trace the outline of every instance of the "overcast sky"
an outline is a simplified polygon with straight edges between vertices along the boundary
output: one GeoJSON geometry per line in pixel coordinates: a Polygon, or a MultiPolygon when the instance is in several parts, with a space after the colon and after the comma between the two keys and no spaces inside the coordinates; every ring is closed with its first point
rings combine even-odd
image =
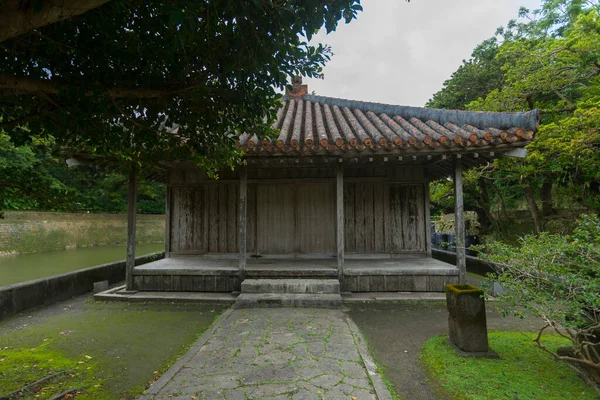
{"type": "Polygon", "coordinates": [[[402,105],[423,106],[460,65],[463,59],[468,59],[475,46],[493,35],[496,29],[516,17],[520,6],[524,6],[532,10],[540,6],[540,0],[412,0],[409,4],[403,0],[362,0],[363,11],[349,24],[341,24],[336,31],[328,35],[321,32],[311,41],[330,44],[335,54],[324,70],[325,80],[303,79],[309,86],[309,92],[315,91],[318,95],[402,105]]]}

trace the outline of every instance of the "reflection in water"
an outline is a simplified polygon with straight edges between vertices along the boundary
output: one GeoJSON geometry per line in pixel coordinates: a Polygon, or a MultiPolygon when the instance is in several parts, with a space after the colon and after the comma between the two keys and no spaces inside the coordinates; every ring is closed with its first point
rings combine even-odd
{"type": "MultiPolygon", "coordinates": [[[[126,255],[126,245],[120,246],[103,246],[56,251],[0,257],[0,286],[6,285],[68,272],[115,261],[124,260],[126,255]]],[[[164,251],[164,243],[155,243],[151,244],[136,244],[136,256],[148,254],[153,252],[164,251]]]]}

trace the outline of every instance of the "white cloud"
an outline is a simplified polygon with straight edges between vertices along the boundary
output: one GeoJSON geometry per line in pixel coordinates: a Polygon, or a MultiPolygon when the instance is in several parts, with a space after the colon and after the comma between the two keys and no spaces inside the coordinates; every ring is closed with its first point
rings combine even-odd
{"type": "Polygon", "coordinates": [[[409,3],[402,0],[362,0],[364,11],[348,25],[340,25],[337,31],[329,35],[321,32],[313,39],[313,43],[320,42],[330,44],[335,55],[324,69],[325,80],[305,79],[310,92],[315,91],[320,95],[395,104],[421,106],[434,94],[459,66],[463,59],[467,59],[476,45],[493,35],[497,28],[516,16],[521,5],[534,9],[539,7],[541,0],[413,0],[409,3]]]}

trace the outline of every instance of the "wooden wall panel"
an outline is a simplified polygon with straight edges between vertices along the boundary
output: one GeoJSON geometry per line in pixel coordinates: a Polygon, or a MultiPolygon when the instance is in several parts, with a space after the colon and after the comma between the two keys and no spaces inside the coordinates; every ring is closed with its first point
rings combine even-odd
{"type": "Polygon", "coordinates": [[[256,234],[257,222],[256,218],[257,202],[257,192],[255,184],[248,184],[247,191],[247,252],[251,255],[257,253],[256,242],[256,234]]]}
{"type": "Polygon", "coordinates": [[[418,252],[425,251],[425,222],[423,185],[403,184],[392,184],[384,182],[347,182],[344,189],[345,193],[345,216],[346,252],[363,254],[374,253],[389,253],[418,252]]]}
{"type": "Polygon", "coordinates": [[[336,251],[335,232],[335,226],[334,185],[330,184],[302,184],[295,186],[296,192],[296,234],[295,242],[296,246],[295,251],[299,253],[332,253],[336,251]]]}
{"type": "Polygon", "coordinates": [[[259,253],[266,254],[289,254],[295,252],[295,218],[294,199],[295,191],[294,185],[288,184],[280,184],[276,185],[257,185],[257,249],[259,253]]]}
{"type": "Polygon", "coordinates": [[[425,222],[423,187],[422,185],[390,185],[390,215],[394,216],[391,220],[391,252],[404,252],[409,251],[422,252],[426,251],[425,244],[425,222]]]}
{"type": "Polygon", "coordinates": [[[238,221],[237,210],[239,191],[236,183],[199,186],[175,186],[171,188],[173,208],[170,217],[171,222],[170,245],[171,252],[196,253],[200,254],[209,252],[222,253],[234,253],[238,252],[237,231],[238,221]]]}
{"type": "Polygon", "coordinates": [[[334,184],[309,183],[297,184],[256,184],[256,248],[258,254],[292,254],[297,253],[306,254],[310,253],[332,254],[336,252],[335,231],[334,184]]]}
{"type": "Polygon", "coordinates": [[[355,184],[344,184],[344,212],[345,216],[344,220],[345,232],[345,252],[356,252],[355,218],[355,209],[354,205],[355,189],[355,184]]]}

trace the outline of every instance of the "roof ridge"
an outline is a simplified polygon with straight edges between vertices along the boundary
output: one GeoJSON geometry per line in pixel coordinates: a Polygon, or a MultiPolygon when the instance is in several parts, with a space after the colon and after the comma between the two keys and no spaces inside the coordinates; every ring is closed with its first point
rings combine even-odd
{"type": "MultiPolygon", "coordinates": [[[[378,114],[384,113],[394,116],[399,115],[406,119],[415,117],[425,122],[431,120],[443,125],[448,122],[461,126],[466,125],[471,125],[481,129],[492,127],[499,129],[506,129],[517,127],[530,131],[538,131],[539,110],[535,109],[527,112],[493,112],[438,109],[409,106],[392,105],[383,103],[369,102],[306,94],[300,98],[316,103],[325,104],[342,108],[358,109],[364,112],[371,111],[378,114]]],[[[283,101],[287,100],[289,96],[284,96],[283,101]]]]}

